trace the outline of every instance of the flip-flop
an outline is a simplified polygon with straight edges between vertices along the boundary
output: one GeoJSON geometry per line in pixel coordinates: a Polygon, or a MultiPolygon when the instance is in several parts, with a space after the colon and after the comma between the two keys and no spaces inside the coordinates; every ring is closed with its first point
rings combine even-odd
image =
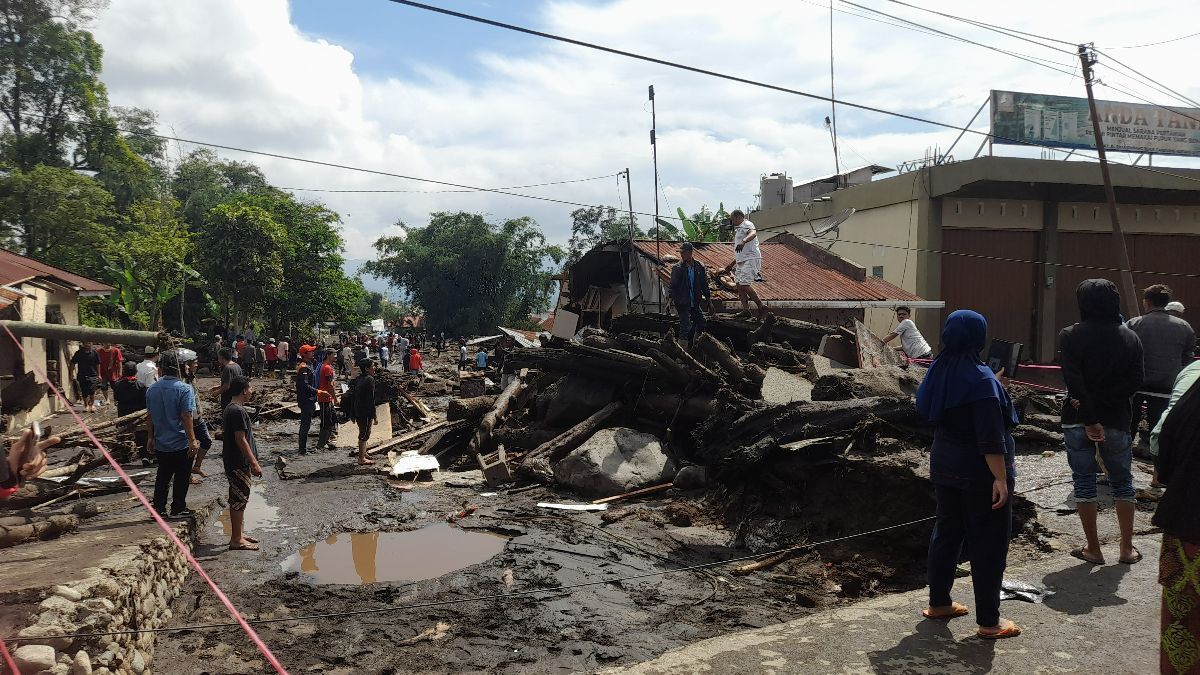
{"type": "Polygon", "coordinates": [[[1070,556],[1094,565],[1102,565],[1106,563],[1103,557],[1098,558],[1089,557],[1082,546],[1078,548],[1074,549],[1070,552],[1070,556]]]}
{"type": "Polygon", "coordinates": [[[360,466],[370,466],[375,465],[373,461],[368,460],[366,461],[359,461],[356,463],[360,466]]]}
{"type": "Polygon", "coordinates": [[[935,614],[930,612],[930,608],[926,608],[921,611],[922,616],[927,619],[936,620],[947,620],[967,615],[970,611],[967,607],[958,603],[952,603],[952,612],[944,614],[935,614]]]}
{"type": "Polygon", "coordinates": [[[1123,564],[1132,565],[1137,563],[1141,561],[1143,557],[1142,553],[1135,547],[1133,550],[1136,557],[1130,558],[1120,558],[1119,562],[1123,564]]]}
{"type": "Polygon", "coordinates": [[[193,485],[198,485],[202,484],[202,479],[198,477],[194,476],[190,478],[190,484],[193,485]]]}
{"type": "Polygon", "coordinates": [[[258,544],[259,540],[253,537],[247,536],[243,536],[244,540],[253,544],[258,544]]]}
{"type": "Polygon", "coordinates": [[[1001,630],[995,633],[987,633],[977,630],[977,637],[982,639],[993,640],[1009,638],[1019,636],[1022,631],[1020,627],[1012,621],[1008,621],[1008,625],[1001,630]]]}
{"type": "Polygon", "coordinates": [[[236,546],[229,546],[227,550],[236,551],[256,551],[260,550],[259,546],[254,543],[249,543],[236,546]]]}

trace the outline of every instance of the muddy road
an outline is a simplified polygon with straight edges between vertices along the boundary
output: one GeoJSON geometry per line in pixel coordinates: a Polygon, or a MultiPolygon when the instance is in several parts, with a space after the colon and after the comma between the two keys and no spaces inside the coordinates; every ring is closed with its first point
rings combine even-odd
{"type": "MultiPolygon", "coordinates": [[[[576,672],[642,661],[673,647],[744,628],[766,626],[864,597],[921,587],[930,522],[803,551],[770,569],[743,576],[733,575],[731,566],[654,575],[627,581],[600,583],[844,536],[930,516],[934,505],[918,448],[895,447],[886,459],[848,457],[807,468],[804,500],[774,503],[748,488],[663,493],[640,502],[614,502],[606,512],[557,511],[536,506],[540,502],[579,502],[573,495],[539,487],[488,489],[478,472],[443,472],[424,482],[395,481],[369,468],[356,467],[345,449],[295,457],[297,421],[281,420],[256,427],[261,455],[288,453],[290,479],[280,479],[266,459],[247,512],[247,532],[261,541],[261,551],[227,551],[228,515],[213,516],[196,548],[199,560],[249,619],[271,621],[254,627],[291,672],[368,673],[463,672],[576,672]],[[466,505],[479,508],[451,524],[447,522],[466,505]],[[567,591],[533,592],[582,585],[567,591]]],[[[268,667],[237,627],[182,630],[159,635],[154,661],[156,673],[261,673],[268,667]]],[[[172,607],[174,628],[229,621],[228,613],[195,576],[172,607]]],[[[1031,519],[1032,507],[1022,502],[1022,533],[1014,544],[1014,556],[1033,556],[1044,544],[1031,519]]],[[[219,441],[208,464],[219,472],[219,441]]],[[[206,480],[224,485],[223,475],[216,473],[206,480]]]]}

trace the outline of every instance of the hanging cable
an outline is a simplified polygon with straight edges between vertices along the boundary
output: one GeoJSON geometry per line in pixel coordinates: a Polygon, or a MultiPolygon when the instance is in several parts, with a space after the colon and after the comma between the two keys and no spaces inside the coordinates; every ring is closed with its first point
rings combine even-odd
{"type": "Polygon", "coordinates": [[[341,189],[307,188],[275,186],[277,189],[294,191],[328,193],[394,193],[417,194],[436,194],[486,192],[497,190],[506,190],[523,189],[586,182],[610,178],[620,174],[606,174],[606,175],[583,178],[522,185],[506,186],[490,188],[453,189],[441,190],[403,190],[381,189],[341,189]]]}
{"type": "Polygon", "coordinates": [[[1068,50],[1047,45],[1029,38],[1066,45],[1072,48],[1076,47],[1078,43],[1019,30],[937,11],[899,0],[886,0],[886,1],[958,21],[1027,41],[1033,44],[1060,51],[1074,56],[1074,51],[1068,50]]]}
{"type": "Polygon", "coordinates": [[[1194,37],[1200,36],[1200,32],[1198,32],[1160,41],[1137,45],[1133,45],[1110,47],[1106,49],[1135,49],[1156,46],[1164,44],[1171,43],[1194,37]]]}

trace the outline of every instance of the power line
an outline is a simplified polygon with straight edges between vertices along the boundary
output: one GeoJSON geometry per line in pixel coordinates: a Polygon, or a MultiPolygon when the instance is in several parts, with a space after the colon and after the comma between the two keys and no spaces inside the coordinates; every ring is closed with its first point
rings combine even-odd
{"type": "Polygon", "coordinates": [[[1160,41],[1137,45],[1133,45],[1110,47],[1107,49],[1134,49],[1155,46],[1179,41],[1190,38],[1200,36],[1200,32],[1198,32],[1160,41]]]}
{"type": "Polygon", "coordinates": [[[1074,52],[1044,44],[1028,38],[1036,38],[1040,40],[1062,44],[1075,47],[1077,43],[1010,28],[998,25],[958,16],[926,8],[898,0],[886,0],[890,2],[965,23],[1027,41],[1027,42],[1073,55],[1074,52]],[[1023,38],[1018,36],[1027,36],[1023,38]]]}
{"type": "MultiPolygon", "coordinates": [[[[689,65],[558,35],[410,0],[388,0],[389,2],[465,20],[629,58],[707,76],[778,92],[785,93],[828,103],[835,102],[829,97],[689,65]]],[[[843,106],[939,127],[956,131],[961,131],[1018,145],[1040,148],[1053,147],[1046,144],[1001,136],[990,132],[975,130],[917,116],[839,99],[835,103],[843,106]]],[[[1110,164],[1125,166],[1199,183],[1200,177],[1187,176],[1140,165],[1125,164],[1109,160],[1110,164]]],[[[1098,161],[1097,156],[1075,153],[1079,157],[1098,161]]]]}
{"type": "Polygon", "coordinates": [[[278,189],[283,190],[326,193],[393,193],[426,194],[462,193],[483,192],[494,190],[505,190],[522,189],[585,182],[611,178],[620,174],[606,174],[604,175],[585,178],[530,184],[489,188],[455,189],[439,190],[399,190],[377,189],[333,189],[288,187],[274,186],[278,189]]]}
{"type": "Polygon", "coordinates": [[[1195,100],[1148,76],[1135,69],[1117,58],[1099,49],[1095,49],[1096,52],[1103,55],[1120,66],[1140,77],[1144,80],[1160,87],[1175,95],[1178,99],[1186,102],[1195,107],[1200,107],[1200,103],[1195,100]]]}
{"type": "MultiPolygon", "coordinates": [[[[760,559],[785,553],[801,551],[903,528],[935,520],[935,515],[906,522],[841,537],[789,547],[766,553],[760,553],[663,570],[658,570],[629,576],[570,584],[547,588],[534,588],[498,594],[435,601],[399,606],[317,614],[283,618],[245,620],[246,624],[256,625],[379,614],[484,601],[506,600],[542,593],[565,593],[587,587],[618,584],[643,579],[725,566],[734,563],[760,559]]],[[[12,642],[24,642],[32,640],[88,638],[143,633],[161,633],[205,629],[236,627],[239,623],[215,623],[183,626],[39,636],[35,638],[7,637],[1,639],[12,642]]]]}

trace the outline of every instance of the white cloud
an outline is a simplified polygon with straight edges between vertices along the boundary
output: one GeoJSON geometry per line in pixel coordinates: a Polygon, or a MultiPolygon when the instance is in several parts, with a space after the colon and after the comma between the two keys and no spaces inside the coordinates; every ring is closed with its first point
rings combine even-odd
{"type": "MultiPolygon", "coordinates": [[[[750,205],[761,173],[784,170],[799,178],[832,172],[830,139],[822,124],[828,104],[551,42],[534,43],[524,57],[486,52],[473,56],[486,77],[467,81],[445,70],[446,64],[415,61],[415,77],[378,79],[355,72],[351,50],[304,33],[290,23],[286,0],[114,0],[94,28],[105,49],[105,78],[114,103],[158,110],[163,128],[180,136],[386,171],[484,186],[518,185],[633,170],[635,209],[653,209],[646,84],[657,85],[662,212],[708,204],[750,205]]],[[[808,3],[731,3],[721,0],[619,0],[605,4],[545,3],[539,29],[824,95],[828,84],[828,12],[808,3]]],[[[965,122],[994,87],[1082,95],[1080,80],[995,53],[838,13],[835,17],[838,95],[845,99],[956,123],[965,122]]],[[[491,194],[316,194],[343,215],[350,256],[371,257],[370,243],[399,219],[419,224],[431,210],[467,209],[502,218],[532,214],[560,244],[568,237],[570,207],[491,194]]],[[[1101,7],[1015,0],[994,20],[1033,32],[1061,33],[1119,44],[1163,40],[1165,25],[1186,28],[1176,3],[1101,3],[1101,7]]],[[[868,161],[888,165],[922,156],[928,146],[949,146],[957,133],[893,121],[872,113],[838,108],[844,165],[868,161]]],[[[431,185],[273,159],[225,153],[260,165],[277,186],[347,189],[438,189],[431,185]]],[[[1118,57],[1195,97],[1187,67],[1194,44],[1184,41],[1156,48],[1115,52],[1118,57]]],[[[873,0],[862,2],[992,44],[1057,60],[1073,71],[1074,57],[873,0]]],[[[617,205],[626,192],[612,179],[523,191],[571,201],[617,205]]],[[[984,4],[924,0],[947,11],[984,16],[984,4]]],[[[968,136],[954,154],[970,157],[980,140],[968,136]]]]}

